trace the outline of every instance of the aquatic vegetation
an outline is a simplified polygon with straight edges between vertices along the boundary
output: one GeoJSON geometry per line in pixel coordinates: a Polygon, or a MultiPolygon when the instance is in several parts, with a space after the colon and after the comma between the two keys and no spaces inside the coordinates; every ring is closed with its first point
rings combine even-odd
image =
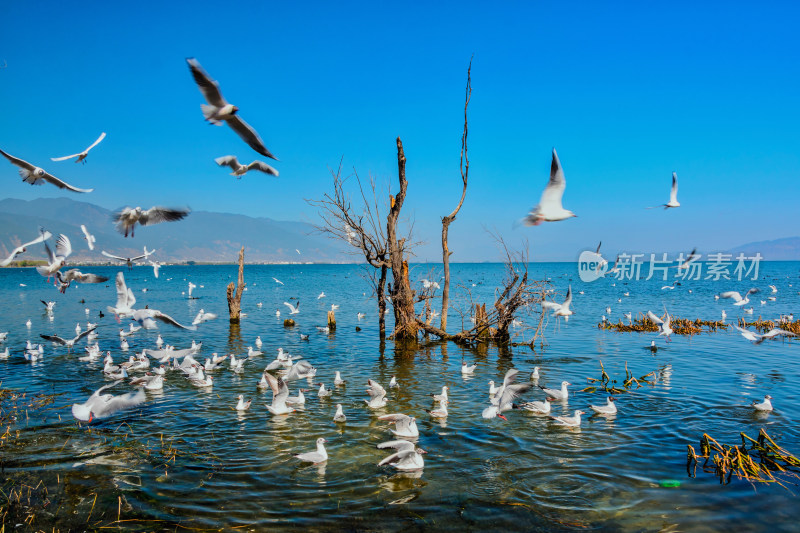
{"type": "Polygon", "coordinates": [[[740,319],[739,322],[740,327],[745,328],[754,327],[759,333],[764,333],[773,329],[777,328],[800,335],[800,320],[792,322],[784,322],[758,319],[758,320],[752,322],[748,322],[744,319],[740,319]]]}
{"type": "Polygon", "coordinates": [[[600,361],[601,378],[587,378],[588,383],[596,383],[597,385],[586,387],[580,392],[595,392],[599,389],[611,394],[627,393],[631,387],[640,388],[643,384],[652,385],[656,384],[656,372],[652,371],[638,378],[635,377],[628,369],[627,360],[625,363],[625,378],[622,380],[612,379],[610,375],[605,371],[602,361],[600,361]]]}
{"type": "MultiPolygon", "coordinates": [[[[697,319],[693,320],[672,316],[670,324],[673,330],[673,334],[684,335],[692,335],[720,330],[727,330],[730,325],[722,321],[710,321],[697,319]]],[[[642,333],[659,332],[658,325],[640,313],[639,317],[633,319],[630,323],[626,324],[621,320],[615,324],[609,321],[601,322],[597,325],[598,329],[621,332],[635,332],[642,333]]]]}
{"type": "Polygon", "coordinates": [[[704,459],[702,466],[703,471],[717,475],[721,484],[729,484],[734,473],[738,479],[744,479],[752,483],[775,483],[787,489],[783,482],[800,480],[800,460],[779,446],[762,427],[756,440],[740,432],[742,442],[741,446],[721,444],[707,434],[703,434],[700,443],[700,455],[696,452],[693,446],[687,444],[687,471],[690,477],[696,477],[696,469],[699,459],[704,459]]]}

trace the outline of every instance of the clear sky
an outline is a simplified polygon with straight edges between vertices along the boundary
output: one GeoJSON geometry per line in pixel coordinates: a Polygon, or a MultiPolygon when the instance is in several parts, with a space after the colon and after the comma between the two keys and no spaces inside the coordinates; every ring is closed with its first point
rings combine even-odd
{"type": "Polygon", "coordinates": [[[450,233],[454,260],[498,259],[497,249],[483,228],[499,231],[515,247],[527,238],[533,259],[570,260],[601,239],[606,250],[673,251],[693,246],[712,252],[748,242],[800,235],[797,208],[800,191],[800,114],[797,24],[800,9],[795,3],[507,2],[308,2],[140,2],[6,2],[0,24],[0,94],[0,149],[42,166],[75,186],[96,188],[86,196],[23,184],[11,165],[0,160],[1,197],[69,196],[107,207],[173,205],[290,220],[316,221],[316,213],[303,199],[320,197],[331,185],[329,170],[343,157],[345,167],[396,184],[395,137],[404,140],[409,185],[405,216],[414,217],[416,236],[430,243],[418,251],[419,259],[439,259],[440,217],[454,208],[461,190],[458,166],[467,63],[474,53],[469,141],[471,169],[467,200],[450,233]],[[281,178],[250,174],[238,181],[213,163],[215,157],[232,154],[247,162],[259,157],[228,128],[206,125],[199,108],[203,101],[184,61],[195,56],[281,161],[276,163],[281,178]],[[513,226],[537,202],[547,180],[552,147],[557,148],[568,182],[563,204],[580,217],[532,228],[513,226]],[[108,135],[83,165],[48,160],[85,149],[104,130],[108,135]],[[681,208],[667,211],[643,208],[667,202],[672,170],[679,174],[681,208]]]}

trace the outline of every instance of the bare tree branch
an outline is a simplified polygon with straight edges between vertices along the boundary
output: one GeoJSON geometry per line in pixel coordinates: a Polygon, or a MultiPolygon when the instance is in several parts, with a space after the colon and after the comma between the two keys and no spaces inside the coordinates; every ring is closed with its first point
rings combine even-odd
{"type": "Polygon", "coordinates": [[[460,169],[463,185],[462,194],[459,202],[455,209],[448,215],[442,218],[442,244],[444,279],[444,287],[442,293],[442,306],[440,322],[440,327],[445,332],[447,328],[450,288],[450,256],[452,253],[449,249],[448,242],[449,226],[455,219],[463,204],[467,190],[469,167],[469,163],[467,147],[468,124],[467,115],[467,111],[471,95],[471,69],[472,57],[468,66],[464,114],[464,124],[462,136],[462,146],[460,160],[460,169]]]}

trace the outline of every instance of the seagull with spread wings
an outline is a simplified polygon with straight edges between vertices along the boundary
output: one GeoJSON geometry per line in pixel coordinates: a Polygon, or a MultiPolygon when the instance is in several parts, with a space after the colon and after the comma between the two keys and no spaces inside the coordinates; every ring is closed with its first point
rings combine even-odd
{"type": "Polygon", "coordinates": [[[131,289],[126,286],[123,272],[119,271],[117,274],[115,284],[117,295],[117,300],[115,307],[107,306],[108,311],[120,317],[130,316],[134,313],[133,306],[136,302],[136,299],[131,289]]]}
{"type": "Polygon", "coordinates": [[[37,272],[48,278],[53,275],[62,267],[66,264],[66,259],[72,252],[71,243],[68,237],[64,234],[60,234],[56,242],[55,252],[51,250],[46,241],[44,243],[48,259],[48,265],[36,267],[37,272]]]}
{"type": "Polygon", "coordinates": [[[71,284],[74,281],[81,283],[103,283],[108,281],[109,277],[88,273],[85,274],[76,269],[71,269],[62,274],[60,270],[55,273],[56,285],[61,293],[64,294],[66,290],[71,284]]]}
{"type": "Polygon", "coordinates": [[[88,193],[93,191],[93,189],[81,189],[73,186],[61,180],[50,174],[43,169],[35,166],[21,159],[12,156],[1,150],[0,154],[7,158],[11,163],[19,167],[18,171],[24,182],[34,185],[42,185],[46,182],[50,183],[62,189],[67,189],[74,192],[83,193],[88,193]]]}
{"type": "Polygon", "coordinates": [[[153,250],[147,251],[146,247],[144,247],[144,253],[141,255],[133,257],[122,257],[114,255],[109,253],[104,250],[101,251],[101,254],[109,258],[125,262],[130,270],[132,267],[134,262],[139,260],[146,259],[157,250],[153,250]]]}
{"type": "Polygon", "coordinates": [[[26,252],[28,247],[45,241],[53,236],[49,231],[40,230],[40,236],[35,239],[20,246],[14,249],[10,255],[5,259],[0,262],[0,267],[4,267],[11,263],[17,256],[21,254],[26,252]]]}
{"type": "Polygon", "coordinates": [[[158,320],[167,324],[183,329],[194,331],[198,329],[196,325],[188,326],[184,326],[168,315],[165,314],[158,310],[152,309],[141,309],[133,311],[132,319],[138,322],[144,329],[152,329],[158,326],[154,320],[158,320]]]}
{"type": "Polygon", "coordinates": [[[71,349],[79,340],[88,335],[96,329],[96,327],[94,327],[82,332],[72,339],[64,339],[56,335],[48,335],[40,334],[40,337],[46,340],[48,340],[56,344],[63,345],[67,347],[69,352],[71,349]]]}
{"type": "Polygon", "coordinates": [[[252,148],[260,154],[278,160],[266,147],[256,131],[237,115],[238,107],[228,103],[222,95],[218,83],[212,79],[204,70],[195,58],[186,58],[195,82],[209,105],[202,104],[201,109],[206,120],[215,125],[221,125],[223,121],[252,148]]]}
{"type": "Polygon", "coordinates": [[[247,165],[244,165],[239,162],[236,156],[230,155],[214,159],[219,166],[229,166],[233,171],[231,174],[239,179],[250,170],[257,170],[267,174],[273,175],[277,177],[279,174],[275,168],[259,160],[255,160],[247,165]]]}
{"type": "Polygon", "coordinates": [[[539,204],[533,208],[523,221],[527,225],[532,225],[537,226],[544,222],[559,221],[578,216],[572,212],[563,208],[562,199],[566,185],[564,174],[561,164],[555,149],[553,149],[551,165],[550,178],[546,187],[541,196],[539,204]]]}
{"type": "Polygon", "coordinates": [[[90,234],[85,225],[81,224],[80,227],[88,246],[90,250],[94,251],[94,246],[96,239],[94,235],[90,234]]]}
{"type": "Polygon", "coordinates": [[[91,145],[83,151],[79,153],[67,156],[55,158],[51,158],[52,161],[62,161],[77,157],[75,163],[82,162],[85,164],[85,160],[88,155],[89,151],[96,146],[105,138],[106,134],[105,132],[102,132],[98,139],[91,145]]]}
{"type": "Polygon", "coordinates": [[[113,221],[117,224],[117,230],[126,237],[134,235],[135,226],[137,223],[142,226],[151,225],[163,222],[180,220],[186,217],[190,213],[189,209],[168,208],[159,206],[155,206],[147,210],[137,206],[136,208],[127,207],[116,213],[112,217],[113,221]]]}

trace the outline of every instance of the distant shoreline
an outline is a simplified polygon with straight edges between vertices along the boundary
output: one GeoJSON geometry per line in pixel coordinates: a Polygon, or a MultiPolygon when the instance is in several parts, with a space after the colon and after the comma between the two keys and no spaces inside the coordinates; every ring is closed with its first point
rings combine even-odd
{"type": "MultiPolygon", "coordinates": [[[[322,265],[362,265],[366,263],[356,262],[245,262],[245,266],[299,266],[322,265]]],[[[160,263],[160,266],[238,266],[238,262],[206,262],[196,261],[190,262],[181,261],[160,263]]],[[[113,267],[117,266],[124,267],[125,263],[97,262],[75,262],[63,267],[66,271],[71,268],[86,267],[113,267]]],[[[24,262],[27,264],[16,264],[12,263],[0,269],[9,268],[32,268],[48,264],[43,260],[31,260],[24,262]]],[[[504,264],[500,261],[458,262],[454,261],[450,265],[477,265],[504,264]]],[[[576,260],[570,261],[529,261],[529,264],[577,264],[576,260]]],[[[761,263],[798,263],[800,260],[762,260],[761,263]]],[[[413,262],[409,265],[441,265],[441,262],[413,262]]],[[[153,268],[148,264],[133,264],[137,267],[153,268]]],[[[708,261],[697,261],[702,264],[708,261]]]]}

